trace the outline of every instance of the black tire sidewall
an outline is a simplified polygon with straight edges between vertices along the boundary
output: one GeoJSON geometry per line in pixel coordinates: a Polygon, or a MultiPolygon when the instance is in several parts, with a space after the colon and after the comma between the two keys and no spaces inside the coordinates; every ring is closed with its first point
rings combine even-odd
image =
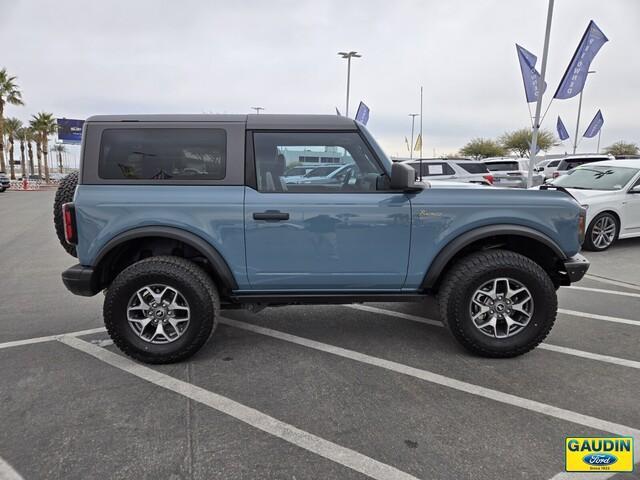
{"type": "Polygon", "coordinates": [[[619,235],[620,227],[618,220],[615,215],[607,212],[602,212],[594,217],[587,229],[586,236],[584,244],[584,249],[591,251],[604,251],[611,247],[616,241],[619,235]],[[615,237],[610,244],[603,248],[597,247],[592,241],[592,231],[595,225],[598,220],[606,216],[610,217],[613,220],[616,227],[616,232],[615,237]]]}
{"type": "Polygon", "coordinates": [[[114,342],[127,354],[142,361],[153,363],[167,363],[183,359],[194,353],[209,336],[213,328],[217,315],[214,299],[206,286],[201,284],[194,278],[189,278],[189,273],[178,270],[160,272],[158,268],[155,272],[139,272],[125,270],[114,282],[107,292],[104,311],[105,325],[114,342]],[[181,337],[171,343],[161,344],[154,344],[141,340],[129,325],[126,314],[129,301],[139,289],[151,284],[164,284],[176,289],[183,295],[190,309],[190,323],[181,337]]]}

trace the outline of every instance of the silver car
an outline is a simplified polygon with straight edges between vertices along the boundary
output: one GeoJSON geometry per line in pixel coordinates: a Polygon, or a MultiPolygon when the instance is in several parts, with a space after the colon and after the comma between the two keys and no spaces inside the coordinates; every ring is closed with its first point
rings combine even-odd
{"type": "MultiPolygon", "coordinates": [[[[527,188],[528,175],[529,171],[529,159],[504,157],[482,159],[482,161],[493,175],[494,180],[493,182],[494,186],[516,188],[527,188]]],[[[541,185],[544,181],[544,174],[533,172],[533,186],[541,185]]]]}
{"type": "Polygon", "coordinates": [[[434,180],[454,180],[460,182],[474,183],[484,185],[491,185],[493,182],[493,177],[485,165],[478,161],[466,159],[423,159],[422,162],[419,160],[411,160],[403,162],[413,167],[416,171],[419,178],[420,174],[420,163],[422,163],[422,179],[431,181],[434,180]]]}

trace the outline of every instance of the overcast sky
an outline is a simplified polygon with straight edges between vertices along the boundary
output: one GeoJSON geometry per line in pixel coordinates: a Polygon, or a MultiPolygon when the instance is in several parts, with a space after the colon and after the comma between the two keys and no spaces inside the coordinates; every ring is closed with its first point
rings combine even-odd
{"type": "MultiPolygon", "coordinates": [[[[361,99],[371,107],[370,129],[390,155],[407,153],[403,138],[411,133],[410,113],[419,113],[419,88],[424,85],[424,156],[454,152],[472,137],[493,137],[530,123],[514,43],[520,44],[541,58],[547,5],[547,0],[364,0],[360,1],[156,0],[46,1],[0,0],[0,64],[17,76],[27,106],[8,108],[6,115],[26,120],[37,111],[50,111],[57,117],[78,118],[107,113],[249,113],[251,106],[264,106],[266,113],[335,113],[335,106],[345,113],[346,62],[336,55],[340,50],[356,50],[364,55],[352,63],[351,114],[361,99]]],[[[580,136],[599,107],[605,119],[602,137],[603,147],[619,139],[640,142],[640,0],[556,0],[547,75],[549,86],[544,105],[553,93],[590,19],[594,20],[610,39],[596,56],[585,90],[580,136]]],[[[554,130],[556,117],[560,113],[573,139],[578,98],[553,102],[543,126],[554,130]]],[[[595,151],[596,139],[584,139],[578,150],[595,151]]],[[[570,148],[567,141],[556,153],[570,148]]]]}

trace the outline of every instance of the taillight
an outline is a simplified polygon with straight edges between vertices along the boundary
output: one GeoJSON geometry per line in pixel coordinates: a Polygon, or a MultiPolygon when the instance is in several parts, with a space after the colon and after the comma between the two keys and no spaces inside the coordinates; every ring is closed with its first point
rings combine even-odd
{"type": "Polygon", "coordinates": [[[554,177],[552,178],[558,178],[560,175],[560,173],[556,171],[554,171],[552,176],[554,177]]]}
{"type": "Polygon", "coordinates": [[[77,232],[75,214],[75,208],[73,203],[66,203],[62,205],[63,222],[65,237],[66,242],[73,245],[77,244],[77,232]]]}
{"type": "Polygon", "coordinates": [[[493,175],[489,174],[485,175],[483,175],[483,178],[487,180],[490,184],[493,184],[494,180],[494,179],[493,175]]]}
{"type": "Polygon", "coordinates": [[[581,245],[582,245],[585,239],[586,225],[586,218],[587,210],[588,209],[583,206],[582,207],[579,215],[578,224],[578,231],[579,241],[581,245]]]}

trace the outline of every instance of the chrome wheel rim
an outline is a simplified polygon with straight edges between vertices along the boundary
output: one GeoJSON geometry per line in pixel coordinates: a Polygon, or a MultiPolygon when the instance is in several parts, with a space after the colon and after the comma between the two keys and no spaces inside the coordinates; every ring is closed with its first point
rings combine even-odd
{"type": "Polygon", "coordinates": [[[511,278],[496,278],[485,283],[476,290],[471,298],[469,309],[473,325],[483,334],[495,338],[507,338],[518,334],[527,326],[533,316],[534,304],[531,293],[522,283],[511,278]]]}
{"type": "Polygon", "coordinates": [[[615,221],[612,217],[605,215],[596,221],[592,229],[591,236],[592,243],[598,248],[605,248],[611,245],[615,239],[616,231],[616,225],[615,221]]]}
{"type": "Polygon", "coordinates": [[[133,332],[143,341],[154,344],[166,344],[174,342],[184,334],[188,328],[190,321],[190,308],[185,298],[177,289],[161,284],[146,285],[134,293],[128,302],[127,311],[127,317],[128,323],[133,332]]]}

